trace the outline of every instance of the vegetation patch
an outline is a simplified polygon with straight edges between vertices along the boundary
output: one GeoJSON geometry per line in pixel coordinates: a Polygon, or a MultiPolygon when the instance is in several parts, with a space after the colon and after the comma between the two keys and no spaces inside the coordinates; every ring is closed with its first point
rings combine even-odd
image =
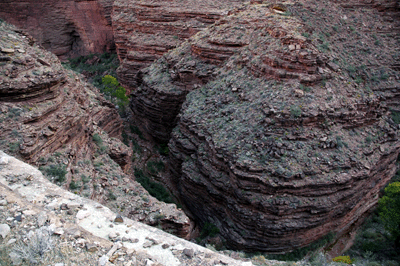
{"type": "Polygon", "coordinates": [[[64,165],[58,164],[53,164],[42,168],[42,172],[52,180],[57,183],[62,183],[66,180],[65,176],[67,173],[66,167],[64,165]]]}
{"type": "Polygon", "coordinates": [[[136,168],[134,172],[135,178],[136,176],[136,181],[140,183],[149,193],[151,195],[161,201],[168,203],[174,203],[174,202],[170,194],[166,189],[165,187],[160,184],[153,181],[147,176],[146,176],[142,170],[136,168]]]}

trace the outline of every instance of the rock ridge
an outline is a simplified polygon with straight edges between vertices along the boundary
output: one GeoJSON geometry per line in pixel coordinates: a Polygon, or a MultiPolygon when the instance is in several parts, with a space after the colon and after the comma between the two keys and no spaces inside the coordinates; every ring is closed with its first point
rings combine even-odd
{"type": "MultiPolygon", "coordinates": [[[[6,222],[12,224],[11,229],[30,221],[31,217],[36,218],[40,228],[45,222],[49,224],[49,229],[57,245],[60,238],[73,247],[81,247],[79,254],[93,253],[98,256],[85,255],[85,264],[90,265],[138,265],[166,265],[170,266],[179,265],[236,265],[249,266],[253,265],[251,261],[237,260],[215,252],[157,229],[121,216],[95,201],[80,197],[57,186],[45,178],[37,169],[14,158],[0,151],[0,187],[2,204],[1,208],[6,214],[11,208],[22,213],[20,222],[0,215],[0,223],[6,222]]],[[[268,261],[268,265],[281,265],[281,263],[274,261],[268,261]]],[[[19,234],[12,229],[7,235],[19,234]]],[[[77,261],[71,256],[72,261],[77,261]]]]}
{"type": "MultiPolygon", "coordinates": [[[[157,140],[165,142],[169,139],[170,175],[164,181],[180,201],[189,217],[201,225],[213,223],[231,248],[274,253],[287,252],[306,246],[332,232],[338,237],[344,235],[376,205],[379,191],[392,177],[396,169],[395,165],[400,149],[397,124],[390,118],[388,110],[390,101],[379,92],[379,88],[398,85],[397,72],[390,68],[395,59],[395,45],[390,38],[378,39],[386,44],[387,54],[376,60],[376,66],[364,72],[355,60],[374,60],[375,52],[363,59],[351,43],[342,48],[343,34],[326,35],[306,24],[303,20],[322,21],[335,26],[336,18],[327,16],[320,19],[321,9],[342,13],[344,8],[329,1],[322,5],[313,1],[305,3],[266,4],[246,4],[192,37],[141,72],[139,89],[133,93],[131,107],[149,133],[157,140]],[[370,76],[376,69],[385,69],[388,75],[379,80],[370,76]],[[328,38],[339,45],[343,51],[328,47],[328,38]],[[349,61],[356,66],[350,68],[349,61]]],[[[369,43],[369,26],[363,21],[366,26],[357,34],[369,43]]],[[[377,12],[369,9],[371,19],[386,23],[377,12]]],[[[360,23],[356,12],[354,23],[360,23]]],[[[346,27],[353,27],[350,20],[346,27]]]]}

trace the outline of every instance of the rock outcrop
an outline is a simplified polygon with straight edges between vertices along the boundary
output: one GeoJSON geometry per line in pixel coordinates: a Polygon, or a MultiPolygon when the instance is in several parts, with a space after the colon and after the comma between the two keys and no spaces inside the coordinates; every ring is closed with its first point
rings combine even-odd
{"type": "Polygon", "coordinates": [[[63,59],[80,55],[86,55],[92,53],[101,53],[115,49],[111,21],[111,15],[113,0],[85,1],[77,1],[73,0],[65,1],[52,1],[48,0],[36,1],[32,0],[20,2],[11,1],[7,0],[0,3],[0,17],[10,23],[11,23],[28,32],[45,48],[63,59]]]}
{"type": "Polygon", "coordinates": [[[118,76],[121,83],[129,89],[137,88],[137,74],[139,70],[150,65],[154,61],[159,58],[168,51],[176,47],[189,37],[202,30],[223,16],[227,14],[229,10],[239,6],[246,1],[240,0],[218,1],[205,0],[207,1],[196,1],[192,0],[188,1],[176,0],[170,1],[154,0],[150,1],[144,0],[118,0],[114,2],[113,19],[113,26],[116,46],[121,65],[118,70],[118,76]]]}
{"type": "Polygon", "coordinates": [[[245,5],[192,37],[178,48],[170,52],[142,72],[139,89],[134,93],[131,107],[135,113],[142,116],[143,125],[154,138],[160,141],[167,141],[175,124],[169,144],[171,175],[164,181],[179,199],[190,217],[201,225],[214,223],[230,248],[284,253],[307,245],[333,232],[338,237],[345,233],[376,205],[379,191],[392,177],[396,169],[395,162],[400,151],[398,126],[389,116],[386,98],[378,89],[384,86],[399,86],[398,70],[391,68],[397,57],[395,41],[384,34],[370,35],[371,28],[390,27],[377,10],[367,8],[368,12],[348,10],[332,2],[309,1],[302,3],[270,4],[266,2],[245,5]],[[322,16],[328,14],[340,14],[344,17],[322,16]],[[376,40],[387,49],[382,52],[376,40]],[[322,25],[333,25],[329,30],[322,25]]]}
{"type": "MultiPolygon", "coordinates": [[[[250,259],[235,259],[174,236],[160,230],[122,216],[97,202],[78,196],[55,185],[48,180],[35,168],[12,157],[7,155],[0,150],[0,250],[2,250],[2,263],[9,265],[27,265],[35,259],[44,264],[111,265],[121,266],[132,265],[144,266],[149,264],[163,266],[194,265],[203,265],[207,266],[216,265],[252,266],[250,259]],[[37,241],[47,240],[39,246],[37,241]],[[14,250],[26,250],[25,254],[14,250]],[[22,264],[24,258],[26,263],[22,264]]],[[[264,261],[271,266],[284,264],[277,261],[264,261]]]]}
{"type": "Polygon", "coordinates": [[[55,55],[42,49],[32,38],[7,23],[1,23],[0,29],[0,148],[18,156],[25,161],[38,166],[50,178],[65,188],[72,190],[76,193],[108,205],[113,208],[120,208],[121,213],[133,219],[154,225],[158,224],[171,228],[174,233],[184,237],[188,230],[189,221],[182,211],[177,209],[175,205],[161,202],[150,196],[146,190],[126,174],[130,171],[132,160],[132,150],[121,142],[122,121],[114,105],[104,99],[97,89],[85,82],[74,72],[64,69],[59,60],[55,55]]]}

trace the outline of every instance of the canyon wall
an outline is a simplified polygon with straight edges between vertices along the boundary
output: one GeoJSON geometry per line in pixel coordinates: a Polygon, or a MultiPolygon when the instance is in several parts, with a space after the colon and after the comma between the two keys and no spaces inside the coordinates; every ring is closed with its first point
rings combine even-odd
{"type": "Polygon", "coordinates": [[[381,89],[387,87],[399,88],[399,70],[391,66],[397,61],[396,40],[384,33],[393,27],[376,9],[365,7],[355,11],[330,2],[309,1],[302,3],[270,4],[266,2],[245,5],[198,33],[142,71],[138,79],[139,88],[133,93],[131,107],[135,113],[142,116],[144,128],[159,142],[169,141],[170,157],[170,176],[163,180],[183,205],[188,215],[201,226],[207,223],[216,225],[229,248],[277,253],[290,251],[307,245],[332,233],[339,237],[347,233],[376,205],[379,192],[394,174],[400,147],[398,125],[390,116],[388,109],[399,104],[389,99],[381,89]]]}
{"type": "Polygon", "coordinates": [[[161,202],[149,195],[147,191],[129,175],[132,161],[132,149],[120,141],[123,124],[115,106],[101,96],[98,89],[83,81],[80,75],[63,67],[56,55],[45,50],[35,42],[34,38],[9,24],[1,21],[0,26],[0,148],[38,167],[55,183],[78,194],[108,205],[112,208],[118,208],[120,213],[134,219],[153,225],[159,224],[171,229],[175,234],[184,237],[187,233],[189,222],[185,214],[174,205],[161,202]]]}
{"type": "Polygon", "coordinates": [[[155,0],[151,1],[141,0],[118,0],[114,2],[113,19],[113,26],[116,46],[121,65],[118,71],[118,76],[121,83],[129,89],[133,89],[137,87],[137,75],[140,69],[148,66],[154,61],[159,58],[168,51],[176,47],[190,37],[210,25],[223,16],[227,14],[229,10],[239,7],[245,1],[241,0],[217,1],[206,0],[204,1],[197,1],[193,0],[187,1],[178,0],[170,1],[155,0]]]}
{"type": "Polygon", "coordinates": [[[73,0],[65,1],[52,1],[48,0],[36,1],[31,0],[27,1],[8,1],[0,1],[0,18],[19,27],[19,28],[28,32],[46,49],[52,52],[62,59],[93,53],[101,53],[114,50],[114,45],[112,28],[111,23],[112,0],[92,1],[77,1],[73,0]]]}

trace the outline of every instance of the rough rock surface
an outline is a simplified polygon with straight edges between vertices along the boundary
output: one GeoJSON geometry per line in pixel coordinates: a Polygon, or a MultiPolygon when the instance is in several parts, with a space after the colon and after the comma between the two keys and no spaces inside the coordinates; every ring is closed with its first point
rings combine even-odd
{"type": "Polygon", "coordinates": [[[47,0],[37,1],[33,0],[25,1],[8,1],[0,1],[0,17],[8,22],[13,24],[30,33],[38,42],[41,45],[63,59],[79,55],[86,55],[92,53],[101,53],[115,49],[111,22],[111,15],[113,0],[85,1],[77,1],[73,0],[65,1],[55,1],[47,0]]]}
{"type": "Polygon", "coordinates": [[[143,125],[154,138],[163,141],[168,140],[172,127],[177,123],[169,143],[171,175],[165,182],[179,199],[190,217],[201,225],[209,222],[217,227],[231,248],[272,252],[289,251],[309,244],[333,232],[339,237],[347,232],[377,203],[378,192],[395,173],[395,162],[400,151],[398,127],[390,117],[387,106],[392,104],[382,91],[383,87],[399,87],[399,70],[392,67],[397,61],[398,40],[374,29],[394,27],[377,10],[366,6],[352,11],[330,1],[286,2],[282,4],[259,4],[255,1],[223,18],[159,60],[143,72],[139,89],[133,95],[131,108],[143,118],[143,125]]]}
{"type": "Polygon", "coordinates": [[[218,1],[207,0],[199,1],[192,0],[188,1],[176,0],[171,1],[155,0],[118,0],[114,2],[113,19],[113,26],[116,46],[121,65],[118,71],[118,76],[121,83],[125,86],[130,89],[136,88],[137,84],[136,77],[139,70],[150,65],[154,61],[159,58],[169,50],[175,48],[186,39],[207,27],[223,16],[227,14],[229,10],[239,6],[246,1],[240,0],[218,1]]]}
{"type": "MultiPolygon", "coordinates": [[[[0,151],[0,199],[5,202],[0,208],[0,225],[5,228],[10,229],[4,237],[0,236],[0,248],[2,261],[7,265],[24,265],[33,263],[33,259],[39,260],[34,264],[43,265],[112,265],[127,266],[132,265],[143,266],[147,265],[170,266],[185,265],[189,266],[202,265],[206,266],[217,265],[248,266],[254,265],[249,259],[234,259],[225,255],[215,252],[157,229],[124,217],[122,222],[114,222],[115,218],[120,216],[106,207],[92,200],[80,197],[57,186],[49,181],[35,168],[16,159],[0,151]],[[25,253],[17,252],[25,249],[25,253]],[[37,243],[42,240],[41,246],[37,243]]],[[[265,266],[281,265],[286,263],[274,261],[265,261],[265,266]]]]}
{"type": "Polygon", "coordinates": [[[130,178],[125,172],[130,169],[132,150],[121,142],[122,121],[113,105],[104,99],[94,87],[82,81],[76,73],[64,69],[55,55],[42,49],[32,41],[31,37],[22,33],[12,26],[2,22],[0,26],[0,148],[20,157],[25,161],[36,165],[58,184],[72,190],[76,193],[116,208],[120,208],[121,213],[133,219],[155,225],[164,225],[178,235],[186,236],[189,225],[188,218],[173,204],[166,204],[157,200],[149,195],[142,186],[130,178]]]}

